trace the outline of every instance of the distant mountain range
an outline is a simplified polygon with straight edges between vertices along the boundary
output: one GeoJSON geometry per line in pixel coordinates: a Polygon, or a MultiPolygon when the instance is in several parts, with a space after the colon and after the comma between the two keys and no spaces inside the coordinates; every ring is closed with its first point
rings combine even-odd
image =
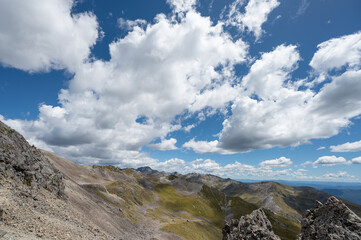
{"type": "MultiPolygon", "coordinates": [[[[311,187],[323,191],[342,198],[355,203],[361,204],[361,183],[357,182],[319,182],[311,181],[313,182],[305,181],[297,181],[277,180],[273,181],[286,185],[294,187],[302,187],[300,186],[311,187]]],[[[241,182],[252,183],[262,182],[263,181],[245,179],[247,180],[236,180],[241,182]]]]}

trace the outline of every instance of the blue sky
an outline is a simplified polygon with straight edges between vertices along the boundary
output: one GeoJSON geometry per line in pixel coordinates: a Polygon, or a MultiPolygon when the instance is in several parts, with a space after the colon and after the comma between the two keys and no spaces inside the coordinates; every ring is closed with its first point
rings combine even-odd
{"type": "Polygon", "coordinates": [[[12,1],[0,1],[0,120],[22,133],[28,141],[40,148],[47,149],[81,164],[110,164],[122,167],[150,166],[158,170],[208,173],[236,179],[273,179],[325,181],[361,181],[361,31],[361,2],[357,0],[338,1],[334,0],[222,0],[106,1],[94,0],[12,1]]]}

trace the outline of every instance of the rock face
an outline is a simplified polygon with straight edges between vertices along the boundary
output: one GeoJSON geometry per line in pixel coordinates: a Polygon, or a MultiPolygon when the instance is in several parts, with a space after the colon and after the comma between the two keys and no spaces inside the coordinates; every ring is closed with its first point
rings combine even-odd
{"type": "Polygon", "coordinates": [[[233,219],[226,223],[226,224],[222,231],[223,233],[223,240],[257,240],[261,239],[268,240],[281,240],[278,236],[274,234],[271,223],[267,218],[263,210],[259,209],[254,211],[250,215],[243,216],[239,219],[233,219]]]}
{"type": "Polygon", "coordinates": [[[147,166],[145,167],[141,167],[136,169],[136,170],[145,174],[149,175],[159,172],[156,170],[154,170],[147,166]]]}
{"type": "Polygon", "coordinates": [[[60,196],[64,196],[64,188],[63,175],[56,169],[53,166],[41,152],[33,146],[30,146],[23,136],[0,121],[0,178],[10,178],[28,185],[35,191],[41,187],[42,187],[60,196]]]}
{"type": "Polygon", "coordinates": [[[312,210],[308,210],[305,217],[302,221],[302,227],[298,240],[341,240],[345,239],[350,240],[361,240],[361,219],[354,213],[344,204],[341,201],[334,197],[330,197],[324,205],[318,201],[318,206],[312,210]]]}

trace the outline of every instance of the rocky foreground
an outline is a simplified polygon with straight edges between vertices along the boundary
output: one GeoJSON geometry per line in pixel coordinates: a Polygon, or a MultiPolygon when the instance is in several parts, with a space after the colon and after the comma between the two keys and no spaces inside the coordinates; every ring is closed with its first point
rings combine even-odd
{"type": "Polygon", "coordinates": [[[250,215],[243,216],[239,219],[233,219],[227,223],[223,229],[223,240],[239,240],[237,239],[252,240],[262,239],[267,240],[281,240],[278,236],[274,234],[271,223],[267,218],[263,210],[259,209],[254,211],[250,215]]]}
{"type": "Polygon", "coordinates": [[[325,204],[317,202],[318,205],[315,209],[307,211],[305,218],[302,220],[302,224],[301,233],[299,237],[300,240],[326,239],[331,240],[339,240],[343,239],[354,240],[361,240],[361,218],[360,218],[348,208],[348,207],[335,197],[330,197],[325,204]]]}
{"type": "MultiPolygon", "coordinates": [[[[330,197],[325,204],[323,204],[317,200],[317,207],[312,210],[308,210],[305,217],[302,221],[302,227],[301,232],[298,237],[298,240],[361,240],[361,219],[339,200],[335,197],[330,197]]],[[[280,239],[273,231],[270,223],[262,209],[257,209],[250,214],[237,219],[232,219],[226,223],[223,229],[223,240],[255,240],[259,239],[270,240],[278,240],[280,239]]]]}

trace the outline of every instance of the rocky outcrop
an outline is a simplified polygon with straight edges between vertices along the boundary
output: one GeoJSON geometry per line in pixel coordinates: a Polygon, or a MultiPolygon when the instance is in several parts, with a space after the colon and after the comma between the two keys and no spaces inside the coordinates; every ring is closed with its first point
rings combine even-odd
{"type": "Polygon", "coordinates": [[[157,170],[153,170],[153,169],[147,166],[145,167],[141,167],[136,169],[136,171],[149,175],[151,175],[155,173],[159,173],[158,172],[157,170]]]}
{"type": "Polygon", "coordinates": [[[312,210],[308,210],[305,217],[302,221],[302,228],[298,240],[319,240],[323,239],[332,240],[341,240],[345,239],[350,240],[361,240],[361,219],[354,213],[344,204],[339,200],[335,197],[330,197],[325,204],[323,204],[317,201],[317,207],[312,210]]]}
{"type": "Polygon", "coordinates": [[[18,182],[21,182],[31,187],[31,189],[35,191],[41,187],[42,187],[50,191],[59,196],[64,196],[64,187],[63,176],[48,160],[38,149],[33,146],[30,146],[23,136],[0,121],[0,178],[13,179],[18,182]]]}
{"type": "Polygon", "coordinates": [[[223,236],[223,240],[257,240],[261,239],[268,240],[281,240],[278,236],[274,234],[271,223],[267,218],[263,210],[259,209],[254,211],[250,215],[243,216],[239,219],[233,219],[226,223],[225,227],[222,230],[223,236]]]}

